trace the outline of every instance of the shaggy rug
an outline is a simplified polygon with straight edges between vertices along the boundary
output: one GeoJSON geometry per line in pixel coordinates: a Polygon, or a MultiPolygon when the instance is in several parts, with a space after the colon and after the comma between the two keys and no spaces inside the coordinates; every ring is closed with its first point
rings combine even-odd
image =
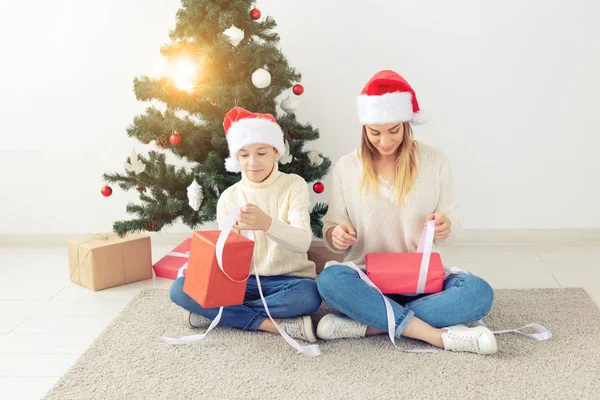
{"type": "MultiPolygon", "coordinates": [[[[258,332],[246,332],[217,326],[204,341],[174,346],[166,344],[159,336],[178,337],[202,332],[183,325],[183,311],[170,302],[167,290],[154,289],[141,292],[104,331],[74,365],[57,383],[46,396],[46,400],[89,399],[313,399],[372,399],[395,398],[428,399],[529,399],[600,398],[600,311],[583,289],[496,289],[496,298],[492,311],[484,320],[491,329],[517,328],[534,321],[545,326],[554,334],[550,340],[540,342],[514,333],[497,335],[499,352],[492,356],[441,351],[437,354],[414,354],[396,350],[386,336],[325,342],[319,341],[322,354],[315,358],[299,355],[279,336],[258,332]]],[[[399,343],[403,348],[428,347],[417,341],[402,338],[399,343]]],[[[314,317],[316,323],[326,310],[322,309],[314,317]]]]}

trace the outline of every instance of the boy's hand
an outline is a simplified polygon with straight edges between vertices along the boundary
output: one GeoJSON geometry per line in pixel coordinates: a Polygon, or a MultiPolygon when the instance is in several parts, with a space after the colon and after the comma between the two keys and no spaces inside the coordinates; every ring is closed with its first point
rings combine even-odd
{"type": "Polygon", "coordinates": [[[267,231],[270,227],[272,222],[272,218],[257,206],[249,203],[242,207],[240,212],[237,217],[236,223],[233,227],[233,229],[242,230],[256,230],[267,231]]]}

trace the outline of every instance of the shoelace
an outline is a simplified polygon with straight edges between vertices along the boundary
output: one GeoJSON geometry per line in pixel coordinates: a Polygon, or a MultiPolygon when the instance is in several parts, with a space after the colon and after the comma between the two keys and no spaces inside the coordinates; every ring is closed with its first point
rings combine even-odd
{"type": "Polygon", "coordinates": [[[295,338],[306,339],[306,338],[303,331],[303,321],[302,319],[299,321],[292,321],[294,322],[284,320],[281,326],[290,336],[295,338]]]}
{"type": "Polygon", "coordinates": [[[461,334],[452,332],[448,332],[447,337],[450,341],[450,345],[451,349],[459,351],[469,351],[473,350],[480,351],[479,346],[477,341],[478,337],[476,336],[461,334]]]}
{"type": "Polygon", "coordinates": [[[352,320],[347,320],[349,321],[344,320],[344,321],[340,323],[336,322],[334,331],[333,335],[336,336],[340,335],[343,337],[356,337],[361,335],[357,332],[359,328],[362,328],[362,323],[352,320]]]}
{"type": "Polygon", "coordinates": [[[203,316],[196,314],[193,313],[189,315],[190,325],[197,327],[204,324],[211,320],[203,316]]]}

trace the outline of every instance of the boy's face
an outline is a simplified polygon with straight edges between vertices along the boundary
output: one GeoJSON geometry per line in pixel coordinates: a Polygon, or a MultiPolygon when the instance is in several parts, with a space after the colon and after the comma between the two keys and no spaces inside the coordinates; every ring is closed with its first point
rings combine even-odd
{"type": "Polygon", "coordinates": [[[263,144],[252,144],[242,148],[237,155],[243,173],[253,182],[261,182],[268,178],[273,170],[275,161],[276,161],[279,154],[275,148],[269,145],[263,144]]]}

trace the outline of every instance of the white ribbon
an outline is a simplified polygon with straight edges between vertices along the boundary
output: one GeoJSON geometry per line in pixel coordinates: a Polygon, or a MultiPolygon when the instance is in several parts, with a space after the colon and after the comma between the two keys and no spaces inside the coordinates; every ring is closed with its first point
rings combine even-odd
{"type": "Polygon", "coordinates": [[[416,290],[416,294],[423,294],[425,290],[431,255],[433,247],[433,242],[435,231],[435,222],[431,220],[427,222],[425,229],[424,229],[418,246],[417,253],[423,253],[422,257],[418,281],[416,290]]]}
{"type": "MultiPolygon", "coordinates": [[[[517,333],[539,341],[544,341],[549,339],[553,336],[551,332],[545,327],[539,324],[535,323],[530,323],[521,328],[515,329],[500,330],[492,331],[492,333],[496,334],[513,333],[517,333]],[[520,331],[527,328],[532,328],[538,333],[526,333],[520,331]]],[[[481,320],[475,322],[476,325],[487,327],[487,325],[481,320]]]]}
{"type": "Polygon", "coordinates": [[[279,333],[290,346],[297,350],[297,354],[304,354],[313,357],[318,357],[321,353],[319,346],[315,344],[304,346],[299,345],[297,341],[292,338],[283,330],[279,326],[274,320],[271,315],[264,297],[262,290],[258,273],[255,267],[254,269],[258,287],[261,300],[267,314],[279,333]]]}
{"type": "MultiPolygon", "coordinates": [[[[549,339],[553,336],[551,332],[545,327],[539,324],[535,323],[531,323],[520,328],[516,329],[496,330],[491,332],[495,334],[513,333],[517,333],[536,340],[539,341],[544,341],[549,339]],[[520,332],[527,328],[532,328],[538,333],[531,333],[531,334],[520,332]]],[[[448,271],[446,271],[447,275],[452,274],[472,274],[469,272],[461,269],[457,267],[453,267],[448,271]]],[[[477,321],[474,323],[479,326],[488,327],[481,319],[477,321]]]]}
{"type": "Polygon", "coordinates": [[[205,333],[196,335],[191,335],[178,338],[174,338],[161,336],[162,339],[167,343],[171,345],[185,344],[204,339],[213,328],[217,326],[221,318],[223,310],[223,307],[220,307],[219,311],[215,319],[211,323],[205,333]]]}
{"type": "MultiPolygon", "coordinates": [[[[223,229],[220,234],[216,244],[216,256],[218,265],[220,269],[231,281],[239,283],[246,281],[252,273],[252,266],[248,276],[241,280],[237,280],[228,275],[224,269],[223,264],[223,254],[226,241],[229,235],[232,230],[237,218],[237,215],[241,212],[242,205],[238,205],[233,207],[223,229]]],[[[254,237],[252,232],[248,235],[241,233],[246,237],[254,242],[254,237]]],[[[254,265],[253,258],[251,264],[253,267],[254,265]]]]}
{"type": "Polygon", "coordinates": [[[410,350],[400,349],[395,342],[395,318],[391,304],[385,295],[381,291],[368,277],[365,273],[352,262],[344,262],[330,261],[325,264],[324,269],[332,265],[343,265],[348,267],[357,272],[360,278],[369,286],[378,292],[382,297],[384,301],[387,316],[388,334],[393,345],[397,348],[403,351],[413,353],[437,353],[440,351],[433,349],[416,349],[410,350]]]}
{"type": "MultiPolygon", "coordinates": [[[[304,354],[313,357],[319,356],[321,353],[318,345],[311,345],[303,346],[299,345],[297,341],[290,337],[274,320],[271,315],[262,291],[259,275],[252,257],[251,264],[251,270],[254,270],[261,300],[267,314],[269,318],[285,341],[300,354],[304,354]]],[[[225,243],[227,238],[232,230],[242,205],[238,205],[232,209],[225,225],[225,229],[222,230],[217,241],[216,250],[217,263],[222,272],[231,280],[235,282],[243,282],[247,280],[249,276],[240,281],[231,278],[224,270],[222,260],[225,243]]],[[[171,345],[180,344],[185,344],[204,339],[213,328],[217,326],[221,318],[224,307],[220,307],[219,311],[215,319],[211,323],[206,332],[202,334],[186,336],[179,338],[160,337],[166,342],[171,345]]],[[[242,231],[242,235],[250,240],[254,241],[254,236],[253,231],[242,231]]]]}
{"type": "MultiPolygon", "coordinates": [[[[220,269],[231,281],[239,283],[246,281],[252,273],[251,270],[248,276],[241,280],[237,280],[231,277],[225,270],[223,266],[223,255],[224,249],[227,239],[235,224],[237,216],[241,210],[242,205],[238,205],[233,207],[228,218],[225,223],[225,225],[218,238],[216,245],[216,253],[217,263],[220,269]]],[[[170,255],[189,258],[189,252],[183,253],[172,252],[167,254],[170,255]]],[[[179,269],[177,277],[183,276],[183,271],[187,268],[188,264],[187,262],[179,269]]]]}
{"type": "MultiPolygon", "coordinates": [[[[189,251],[184,253],[178,252],[171,252],[167,253],[167,256],[186,258],[189,260],[189,251]]],[[[178,271],[177,278],[183,276],[183,271],[187,268],[188,264],[187,260],[179,269],[178,271]]]]}

